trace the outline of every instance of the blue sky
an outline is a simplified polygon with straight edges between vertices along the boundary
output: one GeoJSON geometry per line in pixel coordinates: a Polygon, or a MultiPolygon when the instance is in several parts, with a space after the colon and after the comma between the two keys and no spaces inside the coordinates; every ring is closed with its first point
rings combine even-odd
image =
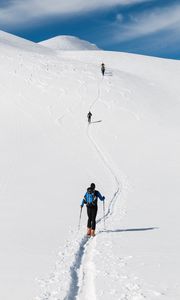
{"type": "Polygon", "coordinates": [[[59,35],[72,35],[89,41],[96,44],[99,47],[105,50],[111,50],[136,53],[171,58],[180,59],[180,0],[65,0],[0,0],[0,29],[17,35],[36,42],[41,41],[59,35]]]}

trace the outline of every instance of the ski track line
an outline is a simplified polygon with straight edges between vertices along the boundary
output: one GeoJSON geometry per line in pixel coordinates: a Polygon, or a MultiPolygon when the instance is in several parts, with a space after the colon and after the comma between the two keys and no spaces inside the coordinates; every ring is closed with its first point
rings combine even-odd
{"type": "Polygon", "coordinates": [[[86,247],[84,255],[82,261],[81,268],[79,271],[79,292],[77,298],[79,300],[81,299],[86,300],[96,300],[96,296],[95,281],[94,275],[96,271],[95,265],[93,261],[94,255],[94,251],[96,244],[97,239],[95,238],[90,238],[92,239],[90,243],[86,245],[86,247]]]}
{"type": "MultiPolygon", "coordinates": [[[[37,279],[42,288],[42,292],[40,296],[35,298],[37,300],[90,300],[96,300],[95,280],[94,276],[96,269],[94,264],[93,259],[98,231],[96,237],[88,239],[86,235],[82,237],[82,232],[79,232],[79,235],[75,234],[74,239],[66,242],[65,246],[65,250],[60,251],[58,257],[56,264],[55,270],[50,274],[49,278],[45,280],[37,279]]],[[[90,134],[90,127],[88,124],[87,129],[87,135],[98,154],[100,158],[103,162],[105,166],[109,171],[111,175],[114,179],[116,189],[111,199],[104,217],[99,218],[96,223],[98,223],[110,217],[113,213],[114,205],[118,196],[120,192],[120,183],[109,161],[103,152],[95,141],[90,134]]],[[[97,95],[95,99],[91,104],[90,108],[92,108],[100,98],[100,88],[103,78],[98,85],[97,95]]]]}
{"type": "MultiPolygon", "coordinates": [[[[90,299],[96,300],[96,296],[94,280],[95,266],[93,262],[93,256],[94,244],[96,240],[97,236],[94,238],[87,239],[85,236],[81,241],[79,249],[75,256],[75,260],[73,264],[70,269],[71,275],[71,282],[69,287],[69,291],[67,295],[64,300],[75,300],[73,299],[82,300],[92,300],[90,299]]],[[[114,180],[116,186],[116,190],[109,204],[108,209],[104,217],[99,218],[96,223],[98,223],[105,219],[109,218],[111,214],[112,215],[115,202],[120,192],[120,183],[113,169],[105,155],[98,145],[95,141],[90,134],[90,128],[88,124],[87,131],[87,136],[91,141],[100,158],[103,162],[105,166],[109,171],[114,180]]],[[[96,99],[93,102],[90,107],[91,108],[97,103],[100,97],[100,89],[101,83],[98,86],[98,91],[96,99]]]]}

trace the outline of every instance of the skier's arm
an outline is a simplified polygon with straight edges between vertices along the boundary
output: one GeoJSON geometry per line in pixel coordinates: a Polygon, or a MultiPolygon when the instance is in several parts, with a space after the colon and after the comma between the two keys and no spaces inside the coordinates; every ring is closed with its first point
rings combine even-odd
{"type": "Polygon", "coordinates": [[[86,200],[85,195],[82,201],[80,206],[83,207],[84,205],[85,202],[86,204],[86,200]]]}
{"type": "Polygon", "coordinates": [[[97,191],[97,197],[102,201],[106,200],[105,199],[105,197],[101,195],[99,191],[97,191]]]}

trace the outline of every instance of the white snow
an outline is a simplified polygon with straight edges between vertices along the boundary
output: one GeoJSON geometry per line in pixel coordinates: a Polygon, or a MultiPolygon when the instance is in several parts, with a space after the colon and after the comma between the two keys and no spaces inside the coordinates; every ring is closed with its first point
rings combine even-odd
{"type": "Polygon", "coordinates": [[[7,300],[75,300],[114,300],[180,300],[180,256],[180,221],[179,217],[180,207],[180,140],[179,136],[180,124],[180,88],[179,84],[180,70],[180,61],[168,60],[122,53],[99,51],[54,51],[42,46],[0,31],[0,154],[0,235],[1,239],[0,254],[0,299],[7,300]],[[99,201],[96,236],[88,240],[85,236],[87,216],[85,206],[82,215],[81,226],[78,233],[78,226],[81,200],[90,182],[95,182],[98,190],[106,196],[105,207],[105,220],[103,216],[103,204],[99,201]],[[100,70],[101,61],[106,64],[106,72],[103,79],[100,70]],[[92,125],[87,125],[87,112],[92,111],[92,125]]]}
{"type": "Polygon", "coordinates": [[[94,44],[76,37],[72,36],[60,35],[62,36],[57,36],[53,38],[41,42],[38,44],[45,46],[54,50],[76,50],[98,50],[98,47],[94,44]]]}
{"type": "Polygon", "coordinates": [[[41,45],[16,36],[6,32],[0,30],[0,42],[1,52],[4,47],[4,52],[6,49],[7,51],[10,46],[10,48],[13,47],[14,49],[14,51],[19,50],[30,52],[38,52],[38,54],[51,53],[53,52],[51,51],[45,47],[44,47],[41,45]]]}

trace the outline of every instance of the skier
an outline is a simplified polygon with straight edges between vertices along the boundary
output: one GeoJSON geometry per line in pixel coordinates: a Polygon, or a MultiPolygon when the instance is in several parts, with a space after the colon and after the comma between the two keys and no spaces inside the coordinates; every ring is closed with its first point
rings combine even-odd
{"type": "Polygon", "coordinates": [[[89,112],[87,115],[89,125],[91,122],[92,113],[89,111],[89,112]]]}
{"type": "Polygon", "coordinates": [[[101,65],[101,70],[103,77],[105,73],[105,64],[103,62],[101,65]]]}
{"type": "Polygon", "coordinates": [[[102,201],[106,200],[105,199],[105,197],[101,195],[99,191],[95,190],[95,184],[93,183],[92,182],[90,186],[87,190],[86,194],[85,194],[81,204],[81,209],[86,203],[87,209],[88,220],[87,225],[87,236],[95,236],[96,221],[96,217],[98,208],[97,204],[98,198],[102,201]]]}

